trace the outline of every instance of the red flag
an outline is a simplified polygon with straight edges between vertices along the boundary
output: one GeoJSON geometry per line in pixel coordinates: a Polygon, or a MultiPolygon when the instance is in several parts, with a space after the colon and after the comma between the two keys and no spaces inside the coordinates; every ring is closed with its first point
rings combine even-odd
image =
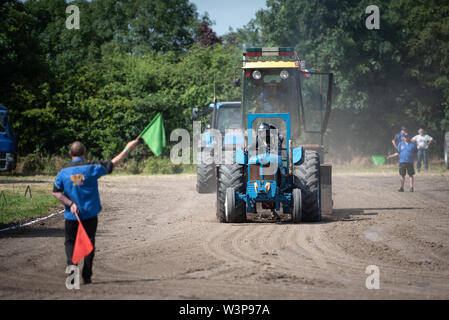
{"type": "Polygon", "coordinates": [[[72,263],[76,264],[93,250],[93,246],[80,220],[78,220],[79,224],[76,238],[72,259],[72,263]]]}

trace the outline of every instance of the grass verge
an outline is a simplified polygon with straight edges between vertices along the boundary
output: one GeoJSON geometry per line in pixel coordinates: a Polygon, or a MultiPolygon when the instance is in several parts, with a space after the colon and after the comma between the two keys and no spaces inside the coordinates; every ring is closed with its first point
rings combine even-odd
{"type": "Polygon", "coordinates": [[[58,206],[59,202],[51,195],[51,188],[48,183],[31,184],[15,184],[9,183],[7,184],[0,184],[0,227],[15,223],[21,223],[36,217],[48,214],[54,210],[58,206]],[[28,193],[26,197],[24,197],[25,191],[28,185],[30,185],[32,195],[31,199],[28,193]]]}

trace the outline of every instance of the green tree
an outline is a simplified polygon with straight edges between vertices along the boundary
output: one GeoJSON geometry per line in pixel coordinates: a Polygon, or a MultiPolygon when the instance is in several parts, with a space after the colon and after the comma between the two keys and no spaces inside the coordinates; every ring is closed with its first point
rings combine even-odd
{"type": "Polygon", "coordinates": [[[334,111],[331,119],[328,138],[331,146],[337,146],[341,156],[350,154],[349,149],[368,154],[388,152],[392,136],[403,124],[414,131],[420,126],[426,126],[436,137],[447,124],[447,65],[447,19],[448,5],[437,2],[396,0],[388,2],[370,1],[325,1],[267,0],[267,10],[260,10],[245,30],[240,30],[241,38],[254,44],[268,46],[293,46],[306,63],[306,67],[333,72],[335,76],[335,88],[334,111]],[[365,8],[375,3],[380,9],[380,30],[367,30],[365,26],[365,8]]]}
{"type": "MultiPolygon", "coordinates": [[[[0,23],[0,53],[1,79],[0,100],[10,109],[15,120],[13,125],[18,136],[19,152],[25,154],[38,151],[54,153],[63,150],[67,144],[75,139],[82,139],[92,144],[92,152],[97,156],[110,154],[125,140],[135,136],[138,127],[142,127],[152,114],[151,110],[162,109],[178,103],[166,94],[172,80],[169,75],[173,72],[171,68],[193,43],[199,25],[195,6],[186,1],[139,0],[125,1],[99,0],[88,0],[69,1],[80,8],[80,30],[65,28],[67,0],[30,0],[22,2],[14,1],[3,2],[0,8],[2,16],[0,23]],[[164,57],[154,52],[165,53],[164,57]]],[[[173,115],[179,115],[178,106],[173,109],[173,115]]]]}

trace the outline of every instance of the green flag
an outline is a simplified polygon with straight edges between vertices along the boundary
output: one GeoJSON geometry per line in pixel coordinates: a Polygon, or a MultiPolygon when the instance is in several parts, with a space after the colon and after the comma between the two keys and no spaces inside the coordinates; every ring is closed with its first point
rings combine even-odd
{"type": "Polygon", "coordinates": [[[161,156],[162,150],[166,145],[166,140],[165,131],[163,123],[162,114],[158,113],[156,116],[150,123],[142,132],[140,136],[145,142],[151,150],[156,156],[161,156]]]}

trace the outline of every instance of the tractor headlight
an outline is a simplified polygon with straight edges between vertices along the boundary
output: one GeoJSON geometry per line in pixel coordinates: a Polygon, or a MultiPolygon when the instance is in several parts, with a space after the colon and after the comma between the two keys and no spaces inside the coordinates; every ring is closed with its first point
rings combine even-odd
{"type": "Polygon", "coordinates": [[[14,155],[10,153],[7,153],[6,156],[6,160],[9,162],[13,162],[14,160],[14,155]]]}
{"type": "Polygon", "coordinates": [[[253,71],[252,75],[255,80],[257,80],[261,79],[261,75],[262,76],[260,71],[256,70],[254,71],[253,71]]]}
{"type": "Polygon", "coordinates": [[[289,75],[288,71],[286,70],[282,70],[280,73],[280,75],[281,79],[285,80],[288,79],[289,75]]]}

